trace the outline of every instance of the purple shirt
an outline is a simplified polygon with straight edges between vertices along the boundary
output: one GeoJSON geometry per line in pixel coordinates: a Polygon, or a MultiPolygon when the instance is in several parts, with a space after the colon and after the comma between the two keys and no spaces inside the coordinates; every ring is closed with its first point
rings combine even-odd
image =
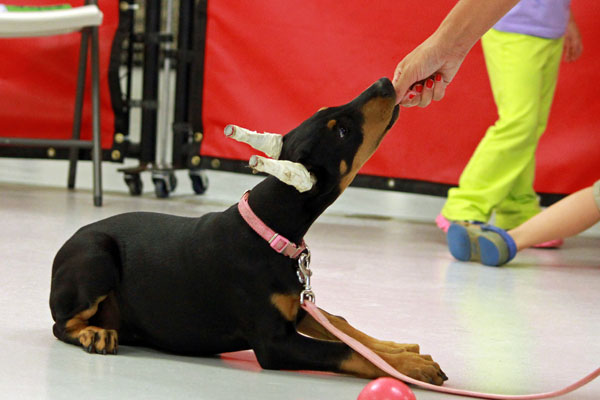
{"type": "Polygon", "coordinates": [[[570,8],[570,0],[521,0],[518,4],[505,15],[493,28],[500,31],[519,33],[545,38],[555,39],[564,35],[569,18],[570,8]]]}

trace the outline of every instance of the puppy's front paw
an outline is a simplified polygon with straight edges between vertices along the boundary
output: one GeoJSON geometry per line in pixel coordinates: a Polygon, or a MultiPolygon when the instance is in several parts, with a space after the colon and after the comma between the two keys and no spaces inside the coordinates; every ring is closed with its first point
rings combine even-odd
{"type": "Polygon", "coordinates": [[[380,354],[384,359],[397,370],[403,374],[420,381],[437,385],[442,385],[448,378],[437,363],[433,361],[432,357],[428,355],[423,355],[413,352],[401,352],[403,353],[391,354],[380,354]]]}

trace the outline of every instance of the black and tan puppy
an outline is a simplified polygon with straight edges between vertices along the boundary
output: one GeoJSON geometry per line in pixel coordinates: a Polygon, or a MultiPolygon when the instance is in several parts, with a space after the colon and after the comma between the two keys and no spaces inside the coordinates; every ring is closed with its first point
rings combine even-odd
{"type": "MultiPolygon", "coordinates": [[[[235,205],[224,211],[193,218],[141,212],[121,214],[83,227],[68,240],[56,255],[53,265],[50,300],[54,335],[62,341],[82,346],[91,353],[117,353],[118,343],[149,346],[171,352],[193,355],[209,355],[252,348],[262,368],[333,371],[371,378],[386,375],[341,342],[337,341],[299,307],[299,297],[303,287],[297,278],[297,261],[276,251],[251,228],[235,205]]],[[[314,221],[350,184],[360,168],[374,152],[398,115],[394,89],[390,81],[384,77],[346,105],[323,109],[274,143],[279,143],[271,155],[279,160],[254,158],[251,165],[277,176],[269,176],[250,191],[248,205],[264,223],[280,235],[298,244],[314,221]],[[275,163],[275,169],[265,167],[269,162],[275,163]]],[[[418,354],[418,346],[379,341],[354,329],[341,318],[326,314],[334,324],[372,349],[401,372],[421,381],[442,384],[446,377],[431,357],[418,354]]]]}

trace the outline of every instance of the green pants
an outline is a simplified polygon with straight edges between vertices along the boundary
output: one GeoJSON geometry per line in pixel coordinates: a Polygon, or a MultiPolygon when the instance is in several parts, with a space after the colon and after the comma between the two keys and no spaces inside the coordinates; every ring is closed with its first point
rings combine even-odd
{"type": "Polygon", "coordinates": [[[539,201],[533,187],[535,171],[535,153],[539,139],[545,130],[556,85],[563,44],[563,39],[545,39],[522,34],[502,32],[492,29],[482,37],[482,44],[491,85],[498,112],[498,119],[494,125],[489,127],[461,175],[458,187],[450,190],[441,214],[450,220],[470,220],[487,222],[494,210],[496,214],[496,225],[504,229],[510,229],[519,225],[540,211],[539,201]]]}

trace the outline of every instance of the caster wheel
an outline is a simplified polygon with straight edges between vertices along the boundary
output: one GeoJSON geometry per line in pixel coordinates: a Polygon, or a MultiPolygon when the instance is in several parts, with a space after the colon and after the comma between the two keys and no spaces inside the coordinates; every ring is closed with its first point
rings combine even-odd
{"type": "Polygon", "coordinates": [[[193,189],[196,194],[203,194],[208,189],[209,183],[208,177],[205,171],[201,170],[199,171],[193,171],[195,172],[190,171],[189,176],[191,180],[193,189]]]}
{"type": "Polygon", "coordinates": [[[155,187],[155,193],[158,198],[165,198],[169,197],[169,193],[174,191],[177,185],[177,179],[173,171],[158,170],[153,172],[152,177],[155,187]]]}
{"type": "Polygon", "coordinates": [[[171,172],[170,174],[169,172],[169,191],[171,192],[175,191],[178,182],[176,177],[175,173],[171,172]]]}
{"type": "Polygon", "coordinates": [[[169,195],[169,191],[167,187],[167,183],[165,180],[159,179],[153,179],[155,187],[155,193],[156,197],[161,198],[167,198],[169,195]]]}
{"type": "Polygon", "coordinates": [[[124,177],[125,182],[129,189],[130,195],[134,196],[138,196],[142,194],[143,188],[143,184],[141,178],[139,174],[126,174],[124,177]]]}

